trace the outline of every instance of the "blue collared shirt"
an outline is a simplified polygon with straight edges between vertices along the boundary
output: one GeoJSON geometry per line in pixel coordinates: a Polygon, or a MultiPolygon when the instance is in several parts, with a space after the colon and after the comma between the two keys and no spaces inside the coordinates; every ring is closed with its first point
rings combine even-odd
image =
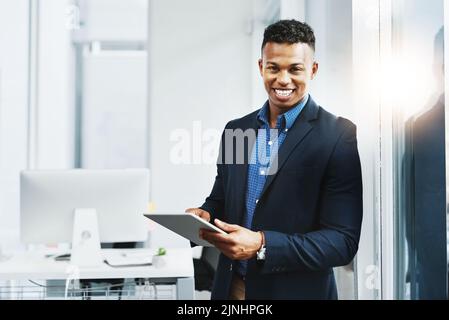
{"type": "MultiPolygon", "coordinates": [[[[269,105],[267,101],[258,113],[257,118],[260,125],[255,143],[252,150],[251,160],[248,166],[248,174],[246,196],[246,213],[243,218],[242,226],[248,229],[251,229],[253,217],[260,196],[266,181],[267,176],[273,159],[277,154],[288,133],[288,131],[292,126],[309,99],[308,93],[297,105],[284,114],[278,116],[275,128],[271,129],[269,119],[269,105]]],[[[241,275],[246,275],[247,260],[240,260],[237,266],[237,272],[241,275]]]]}

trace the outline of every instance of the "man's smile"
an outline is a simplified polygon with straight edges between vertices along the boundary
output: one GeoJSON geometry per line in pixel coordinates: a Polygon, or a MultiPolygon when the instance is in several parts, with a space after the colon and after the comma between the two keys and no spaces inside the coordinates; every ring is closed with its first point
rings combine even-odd
{"type": "Polygon", "coordinates": [[[279,99],[284,100],[287,98],[291,97],[291,96],[295,90],[296,89],[273,89],[277,98],[281,98],[279,99]]]}

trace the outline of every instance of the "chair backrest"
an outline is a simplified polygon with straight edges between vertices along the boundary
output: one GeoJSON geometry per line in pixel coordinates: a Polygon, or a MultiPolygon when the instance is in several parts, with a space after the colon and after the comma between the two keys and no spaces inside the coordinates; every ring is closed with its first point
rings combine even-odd
{"type": "Polygon", "coordinates": [[[216,271],[218,263],[219,255],[220,254],[219,250],[214,247],[203,247],[202,253],[201,256],[201,260],[206,263],[215,271],[216,271]]]}

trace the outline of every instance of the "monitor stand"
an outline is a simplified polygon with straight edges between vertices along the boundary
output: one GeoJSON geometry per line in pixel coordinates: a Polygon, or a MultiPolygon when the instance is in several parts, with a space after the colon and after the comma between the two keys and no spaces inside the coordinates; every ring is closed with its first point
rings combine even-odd
{"type": "Polygon", "coordinates": [[[74,216],[74,222],[72,242],[71,263],[73,265],[81,267],[96,267],[102,265],[103,261],[101,254],[101,249],[99,237],[97,213],[95,209],[89,208],[81,208],[75,209],[74,216]]]}

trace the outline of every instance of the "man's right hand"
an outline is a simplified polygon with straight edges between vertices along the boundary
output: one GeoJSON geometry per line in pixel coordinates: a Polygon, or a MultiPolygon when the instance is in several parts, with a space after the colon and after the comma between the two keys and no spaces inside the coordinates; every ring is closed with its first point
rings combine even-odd
{"type": "Polygon", "coordinates": [[[188,213],[194,214],[207,221],[208,222],[210,222],[210,213],[206,211],[199,208],[189,208],[184,211],[188,213]]]}

